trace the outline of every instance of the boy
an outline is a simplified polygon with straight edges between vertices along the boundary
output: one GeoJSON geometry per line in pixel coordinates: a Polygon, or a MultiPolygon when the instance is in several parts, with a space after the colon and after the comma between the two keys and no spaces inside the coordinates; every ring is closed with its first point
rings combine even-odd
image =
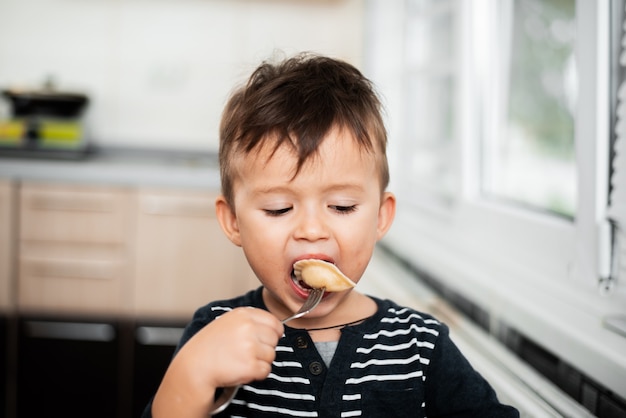
{"type": "Polygon", "coordinates": [[[447,327],[430,316],[351,290],[327,294],[312,312],[283,326],[280,321],[299,309],[310,291],[293,276],[293,263],[303,258],[318,258],[334,263],[356,283],[365,271],[377,241],[389,230],[395,214],[395,196],[386,190],[389,178],[386,156],[386,134],[379,101],[370,82],[353,66],[331,58],[302,54],[275,65],[264,62],[226,104],[220,129],[220,159],[222,194],[216,201],[216,215],[228,239],[242,248],[262,287],[238,298],[214,302],[198,310],[183,335],[179,348],[145,416],[161,417],[207,417],[219,403],[223,388],[243,385],[228,408],[220,416],[259,417],[424,417],[451,416],[516,417],[516,409],[500,404],[488,383],[473,369],[449,339],[447,327]]]}

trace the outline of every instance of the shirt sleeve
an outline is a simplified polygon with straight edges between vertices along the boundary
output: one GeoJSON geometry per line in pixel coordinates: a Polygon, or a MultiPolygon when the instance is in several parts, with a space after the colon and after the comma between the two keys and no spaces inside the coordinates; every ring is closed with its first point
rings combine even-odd
{"type": "Polygon", "coordinates": [[[430,363],[427,370],[425,383],[426,387],[426,409],[428,418],[441,417],[469,417],[496,418],[519,417],[519,413],[515,408],[500,403],[495,392],[488,382],[474,369],[450,338],[448,326],[442,324],[430,363]]]}

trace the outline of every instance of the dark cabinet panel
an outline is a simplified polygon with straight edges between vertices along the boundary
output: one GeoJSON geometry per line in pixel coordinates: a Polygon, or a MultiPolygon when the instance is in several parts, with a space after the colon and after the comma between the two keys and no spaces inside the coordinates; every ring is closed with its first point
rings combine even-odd
{"type": "Polygon", "coordinates": [[[155,393],[170,362],[183,330],[183,324],[140,324],[135,329],[133,373],[133,416],[139,417],[150,399],[155,393]]]}
{"type": "Polygon", "coordinates": [[[120,350],[118,344],[118,325],[114,323],[99,323],[28,320],[19,320],[17,384],[17,417],[49,416],[110,418],[123,415],[119,409],[120,401],[118,393],[120,350]]]}
{"type": "Polygon", "coordinates": [[[0,316],[0,377],[0,418],[28,418],[42,416],[73,418],[122,418],[139,417],[147,404],[156,391],[170,362],[183,331],[184,323],[161,321],[139,321],[127,319],[92,320],[63,317],[23,317],[9,318],[0,316]]]}
{"type": "Polygon", "coordinates": [[[8,345],[9,341],[8,330],[8,319],[4,316],[0,316],[0,416],[4,416],[8,415],[7,392],[10,377],[8,371],[9,354],[8,345]]]}

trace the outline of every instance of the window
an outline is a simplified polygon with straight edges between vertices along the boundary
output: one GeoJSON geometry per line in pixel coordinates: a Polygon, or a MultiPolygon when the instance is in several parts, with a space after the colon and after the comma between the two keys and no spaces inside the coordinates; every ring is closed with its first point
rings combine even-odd
{"type": "Polygon", "coordinates": [[[575,216],[576,204],[576,179],[574,129],[577,94],[577,77],[574,52],[576,31],[575,0],[517,0],[512,2],[503,2],[499,6],[497,23],[490,25],[486,21],[484,28],[492,28],[492,38],[498,40],[494,46],[499,52],[483,76],[492,81],[495,92],[486,126],[493,133],[480,136],[486,142],[482,148],[482,190],[486,195],[571,217],[575,216]]]}
{"type": "Polygon", "coordinates": [[[449,156],[454,154],[456,145],[454,140],[456,127],[454,100],[459,84],[455,72],[458,67],[457,38],[456,33],[458,26],[458,12],[452,1],[434,2],[413,2],[407,3],[406,24],[406,42],[404,46],[406,93],[403,98],[405,106],[414,117],[410,116],[405,119],[405,131],[411,134],[403,149],[412,157],[400,161],[404,166],[403,172],[410,181],[405,184],[405,189],[415,202],[433,198],[441,202],[450,201],[454,197],[458,172],[454,165],[449,164],[449,156]],[[417,115],[429,115],[427,123],[417,115]]]}
{"type": "Polygon", "coordinates": [[[365,70],[379,88],[386,103],[390,141],[389,152],[392,179],[390,189],[398,194],[398,218],[383,243],[398,255],[485,309],[492,319],[503,322],[580,368],[584,373],[604,383],[621,396],[626,398],[626,367],[622,361],[626,340],[603,325],[607,318],[626,314],[626,283],[619,283],[607,294],[604,282],[613,242],[607,227],[611,135],[610,122],[611,15],[608,1],[580,0],[410,0],[393,2],[369,0],[367,11],[369,38],[365,70]]]}

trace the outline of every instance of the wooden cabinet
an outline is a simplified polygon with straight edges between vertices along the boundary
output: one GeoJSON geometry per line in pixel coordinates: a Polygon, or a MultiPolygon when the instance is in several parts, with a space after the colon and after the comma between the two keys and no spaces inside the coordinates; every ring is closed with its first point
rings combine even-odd
{"type": "Polygon", "coordinates": [[[0,312],[6,312],[13,309],[14,301],[12,296],[15,292],[12,283],[15,247],[14,227],[15,217],[14,211],[15,205],[15,188],[12,182],[8,181],[0,181],[0,312]]]}
{"type": "Polygon", "coordinates": [[[20,206],[18,274],[18,307],[21,312],[35,312],[113,314],[127,313],[130,309],[131,297],[131,244],[134,232],[134,221],[135,201],[133,191],[106,187],[25,183],[21,186],[19,202],[20,206]]]}
{"type": "Polygon", "coordinates": [[[10,334],[7,319],[0,314],[0,359],[0,375],[13,376],[0,382],[0,404],[10,405],[9,417],[41,415],[83,416],[85,409],[95,400],[103,405],[93,416],[137,416],[158,386],[183,327],[197,308],[213,300],[235,296],[259,285],[241,251],[225,237],[215,217],[215,193],[209,191],[157,190],[89,185],[0,181],[0,308],[14,306],[18,311],[10,334]],[[79,399],[68,406],[66,399],[79,399]]]}
{"type": "MultiPolygon", "coordinates": [[[[131,315],[147,318],[189,319],[195,309],[213,300],[234,296],[259,285],[247,263],[241,249],[227,240],[215,217],[215,193],[202,191],[154,190],[84,185],[68,185],[25,182],[19,188],[19,226],[17,251],[17,305],[20,312],[26,313],[131,315]]],[[[9,217],[12,205],[4,196],[11,196],[11,185],[0,187],[0,222],[9,217]]],[[[2,228],[0,233],[7,234],[11,228],[2,228]]],[[[3,269],[12,263],[0,263],[3,269]]]]}
{"type": "Polygon", "coordinates": [[[213,300],[234,296],[259,285],[247,263],[241,249],[230,242],[222,232],[215,215],[214,202],[217,194],[208,192],[141,190],[138,195],[138,209],[134,291],[134,305],[138,316],[147,317],[189,318],[197,308],[213,300]]]}

